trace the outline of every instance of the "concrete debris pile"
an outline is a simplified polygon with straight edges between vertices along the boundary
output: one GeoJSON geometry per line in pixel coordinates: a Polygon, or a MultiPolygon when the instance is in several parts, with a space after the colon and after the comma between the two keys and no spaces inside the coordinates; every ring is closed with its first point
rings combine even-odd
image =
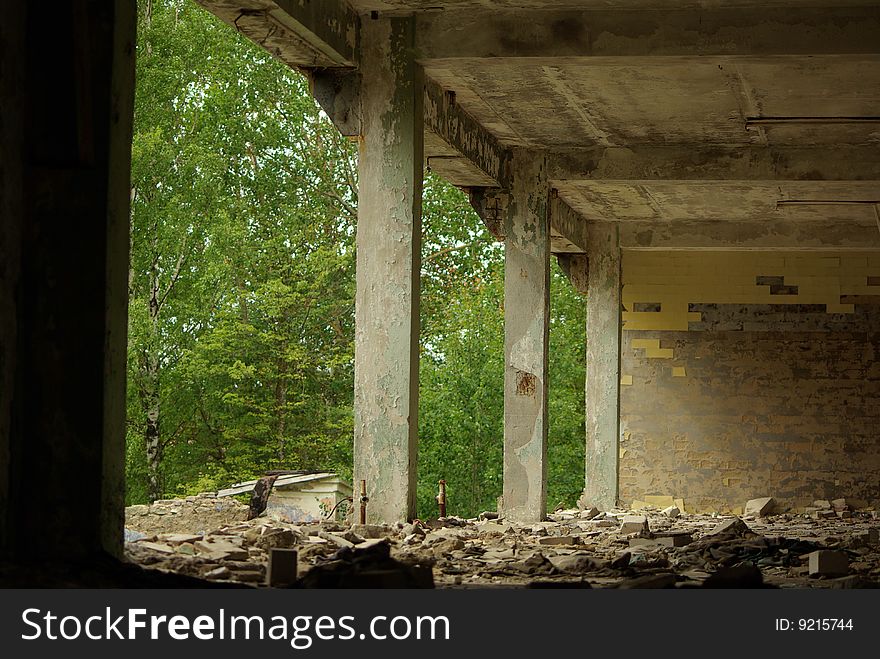
{"type": "Polygon", "coordinates": [[[202,493],[195,496],[189,496],[183,499],[156,500],[152,505],[134,505],[126,508],[126,529],[131,532],[148,535],[159,533],[201,533],[247,519],[248,510],[247,506],[230,497],[218,497],[213,493],[202,493]]]}
{"type": "MultiPolygon", "coordinates": [[[[493,513],[469,520],[452,517],[394,525],[348,525],[332,522],[295,525],[263,517],[249,521],[237,520],[208,531],[192,532],[171,528],[157,530],[126,545],[129,558],[142,565],[211,580],[264,585],[270,551],[280,549],[296,549],[300,587],[477,587],[492,585],[535,587],[638,588],[696,587],[877,587],[880,583],[880,528],[875,513],[828,504],[835,515],[773,514],[773,500],[766,498],[747,503],[748,517],[685,514],[676,506],[642,507],[638,510],[562,510],[535,524],[515,524],[493,513]]],[[[130,523],[140,519],[136,511],[131,511],[130,523]]],[[[174,524],[174,515],[158,516],[174,524]]],[[[248,509],[241,505],[242,518],[248,509]]]]}

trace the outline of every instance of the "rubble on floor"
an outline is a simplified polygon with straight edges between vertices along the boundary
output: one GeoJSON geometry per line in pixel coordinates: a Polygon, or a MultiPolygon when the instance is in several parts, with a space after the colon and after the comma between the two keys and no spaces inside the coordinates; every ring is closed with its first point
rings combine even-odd
{"type": "Polygon", "coordinates": [[[248,506],[230,497],[218,497],[213,493],[208,492],[182,499],[158,500],[150,505],[134,505],[126,508],[126,541],[157,533],[190,532],[204,533],[232,523],[245,520],[248,514],[248,506]]]}
{"type": "Polygon", "coordinates": [[[297,550],[298,587],[586,587],[590,588],[777,587],[863,588],[880,586],[880,524],[874,511],[854,510],[843,500],[813,506],[807,514],[769,514],[773,501],[756,500],[745,508],[755,515],[740,517],[685,513],[680,503],[670,506],[666,500],[640,506],[637,512],[619,509],[602,512],[593,507],[558,511],[537,524],[515,524],[493,513],[469,521],[454,517],[395,525],[351,525],[331,521],[296,525],[263,516],[247,522],[247,506],[233,502],[231,508],[215,509],[208,496],[185,501],[159,502],[153,505],[179,511],[160,515],[143,514],[143,507],[127,508],[127,557],[142,566],[210,580],[263,586],[266,582],[269,553],[281,549],[297,550]],[[211,528],[212,515],[229,516],[211,528]]]}

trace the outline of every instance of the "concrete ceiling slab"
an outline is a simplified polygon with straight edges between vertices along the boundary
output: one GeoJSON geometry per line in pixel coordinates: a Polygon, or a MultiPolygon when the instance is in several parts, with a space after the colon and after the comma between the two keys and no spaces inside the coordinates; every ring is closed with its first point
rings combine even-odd
{"type": "MultiPolygon", "coordinates": [[[[668,9],[671,3],[667,0],[350,0],[351,6],[358,12],[378,11],[413,12],[438,11],[460,9],[504,9],[508,8],[544,10],[551,9],[668,9]]],[[[828,0],[679,0],[674,6],[681,8],[694,8],[785,7],[789,6],[810,7],[828,6],[828,0]]],[[[869,6],[875,4],[872,0],[847,0],[846,4],[850,6],[869,6]]]]}
{"type": "Polygon", "coordinates": [[[507,144],[552,149],[591,146],[625,146],[637,144],[660,144],[781,145],[860,144],[880,142],[880,123],[776,125],[746,128],[747,117],[859,117],[880,115],[880,56],[765,57],[761,58],[711,58],[687,57],[562,59],[542,61],[531,58],[511,58],[463,60],[426,63],[426,74],[444,87],[455,91],[460,105],[507,144]]]}
{"type": "Polygon", "coordinates": [[[771,222],[776,221],[794,222],[827,221],[865,225],[876,220],[874,206],[867,204],[836,205],[832,203],[793,204],[792,201],[811,202],[880,201],[880,183],[872,181],[837,182],[813,181],[766,182],[760,181],[625,181],[558,181],[553,183],[561,198],[576,212],[589,221],[652,222],[665,223],[687,221],[771,222]]]}

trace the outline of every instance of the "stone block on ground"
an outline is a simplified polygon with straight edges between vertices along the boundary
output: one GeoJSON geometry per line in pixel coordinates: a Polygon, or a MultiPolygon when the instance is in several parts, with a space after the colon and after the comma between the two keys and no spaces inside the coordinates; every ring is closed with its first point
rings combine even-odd
{"type": "Polygon", "coordinates": [[[297,561],[298,555],[296,550],[284,548],[274,548],[270,550],[267,577],[267,582],[270,587],[284,587],[293,585],[296,581],[298,577],[298,570],[297,561]]]}
{"type": "Polygon", "coordinates": [[[775,507],[775,499],[772,497],[763,497],[750,500],[744,505],[744,515],[751,515],[757,517],[764,517],[772,513],[775,507]]]}
{"type": "Polygon", "coordinates": [[[846,498],[839,498],[831,501],[832,508],[837,512],[846,511],[850,510],[851,508],[846,498]]]}
{"type": "Polygon", "coordinates": [[[693,538],[691,533],[678,533],[656,534],[653,537],[642,537],[632,538],[628,541],[630,547],[644,546],[648,547],[655,546],[673,548],[682,547],[692,542],[693,538]]]}
{"type": "Polygon", "coordinates": [[[588,520],[593,519],[599,515],[600,515],[600,511],[595,507],[589,507],[591,508],[582,510],[579,514],[579,518],[588,520]]]}
{"type": "Polygon", "coordinates": [[[618,532],[625,535],[636,533],[645,533],[649,532],[649,527],[647,517],[643,515],[625,515],[622,520],[622,524],[618,532]]]}
{"type": "Polygon", "coordinates": [[[837,577],[849,574],[849,561],[847,556],[844,552],[832,550],[820,550],[810,553],[808,557],[809,576],[818,576],[837,577]]]}
{"type": "Polygon", "coordinates": [[[667,517],[672,518],[678,518],[681,514],[681,510],[677,506],[673,505],[662,510],[661,513],[667,517]]]}

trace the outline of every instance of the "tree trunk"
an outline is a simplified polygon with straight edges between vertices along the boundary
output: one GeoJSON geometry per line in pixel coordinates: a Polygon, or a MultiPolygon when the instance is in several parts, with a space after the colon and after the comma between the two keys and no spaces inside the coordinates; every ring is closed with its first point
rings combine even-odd
{"type": "Polygon", "coordinates": [[[287,375],[287,364],[284,355],[284,344],[282,344],[282,355],[279,359],[278,366],[279,371],[276,383],[275,398],[276,415],[277,415],[276,437],[278,438],[278,448],[277,455],[280,469],[285,467],[286,454],[285,445],[285,434],[286,426],[285,422],[286,414],[287,384],[286,373],[287,375]]]}
{"type": "Polygon", "coordinates": [[[150,337],[145,350],[142,369],[142,401],[146,417],[144,436],[146,448],[147,466],[148,496],[151,502],[162,497],[161,473],[162,453],[162,445],[160,431],[160,358],[159,315],[160,307],[158,271],[154,265],[151,272],[151,278],[149,308],[150,320],[150,337]]]}

